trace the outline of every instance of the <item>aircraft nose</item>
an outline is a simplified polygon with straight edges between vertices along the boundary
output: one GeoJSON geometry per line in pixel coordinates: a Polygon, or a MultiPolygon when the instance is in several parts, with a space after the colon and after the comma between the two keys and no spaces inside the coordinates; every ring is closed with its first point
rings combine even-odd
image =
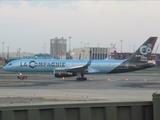
{"type": "Polygon", "coordinates": [[[5,71],[7,71],[7,67],[5,65],[2,69],[5,71]]]}

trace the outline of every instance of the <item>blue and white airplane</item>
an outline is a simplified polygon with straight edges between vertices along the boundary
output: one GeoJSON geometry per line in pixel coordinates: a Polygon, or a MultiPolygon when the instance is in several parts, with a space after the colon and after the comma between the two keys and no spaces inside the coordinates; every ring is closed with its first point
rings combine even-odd
{"type": "Polygon", "coordinates": [[[69,60],[49,59],[22,59],[16,60],[9,62],[5,67],[4,65],[3,70],[7,71],[16,72],[21,72],[19,73],[28,72],[54,72],[55,77],[60,77],[58,78],[67,77],[79,76],[75,79],[78,80],[87,80],[86,76],[85,78],[84,75],[85,74],[98,74],[102,73],[106,74],[111,73],[120,73],[134,71],[152,67],[156,66],[152,63],[148,63],[149,58],[150,60],[151,53],[153,49],[157,39],[157,37],[151,37],[139,47],[136,51],[136,52],[131,55],[128,59],[124,60],[92,60],[92,58],[89,60],[69,60]]]}

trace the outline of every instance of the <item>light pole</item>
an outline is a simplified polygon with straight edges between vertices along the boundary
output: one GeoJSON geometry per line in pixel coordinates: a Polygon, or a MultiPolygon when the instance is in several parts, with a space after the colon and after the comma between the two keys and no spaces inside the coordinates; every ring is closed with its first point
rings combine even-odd
{"type": "Polygon", "coordinates": [[[44,57],[46,57],[46,43],[44,43],[44,57]]]}
{"type": "Polygon", "coordinates": [[[69,37],[69,53],[71,49],[71,37],[69,37]]]}
{"type": "Polygon", "coordinates": [[[44,43],[44,54],[46,54],[46,43],[44,43]]]}
{"type": "Polygon", "coordinates": [[[123,40],[119,40],[121,41],[121,54],[122,52],[122,44],[123,40]]]}
{"type": "Polygon", "coordinates": [[[133,54],[135,50],[135,45],[133,45],[133,54]]]}
{"type": "Polygon", "coordinates": [[[2,58],[4,58],[4,42],[2,42],[2,58]]]}
{"type": "Polygon", "coordinates": [[[130,54],[130,49],[131,45],[129,45],[129,52],[130,54]]]}
{"type": "Polygon", "coordinates": [[[69,60],[70,58],[71,54],[70,56],[71,44],[71,37],[69,37],[69,60]]]}
{"type": "Polygon", "coordinates": [[[19,48],[19,58],[22,56],[20,55],[21,53],[20,54],[21,48],[19,48]]]}
{"type": "Polygon", "coordinates": [[[44,52],[44,47],[42,47],[42,55],[44,52]]]}
{"type": "Polygon", "coordinates": [[[7,53],[8,51],[7,55],[7,59],[9,59],[9,45],[7,48],[7,53]]]}

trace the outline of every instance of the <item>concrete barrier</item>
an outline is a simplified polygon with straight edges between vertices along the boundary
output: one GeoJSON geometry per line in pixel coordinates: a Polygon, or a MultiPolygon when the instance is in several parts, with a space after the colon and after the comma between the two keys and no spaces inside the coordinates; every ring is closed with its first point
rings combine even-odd
{"type": "Polygon", "coordinates": [[[160,120],[160,93],[154,93],[153,96],[153,108],[154,108],[153,110],[154,112],[153,111],[154,115],[153,113],[154,117],[154,120],[160,120]]]}
{"type": "Polygon", "coordinates": [[[0,120],[154,120],[153,117],[153,105],[151,101],[147,101],[123,102],[107,102],[103,101],[99,102],[93,102],[85,101],[83,102],[58,102],[52,103],[36,104],[30,103],[32,104],[22,104],[16,105],[12,104],[8,105],[1,105],[0,108],[0,120]]]}

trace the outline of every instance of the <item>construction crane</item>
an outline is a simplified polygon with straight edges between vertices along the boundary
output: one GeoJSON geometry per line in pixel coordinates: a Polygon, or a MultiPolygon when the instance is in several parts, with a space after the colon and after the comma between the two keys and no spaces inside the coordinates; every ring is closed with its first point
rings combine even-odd
{"type": "Polygon", "coordinates": [[[116,42],[115,44],[111,44],[111,48],[115,48],[116,42]]]}

